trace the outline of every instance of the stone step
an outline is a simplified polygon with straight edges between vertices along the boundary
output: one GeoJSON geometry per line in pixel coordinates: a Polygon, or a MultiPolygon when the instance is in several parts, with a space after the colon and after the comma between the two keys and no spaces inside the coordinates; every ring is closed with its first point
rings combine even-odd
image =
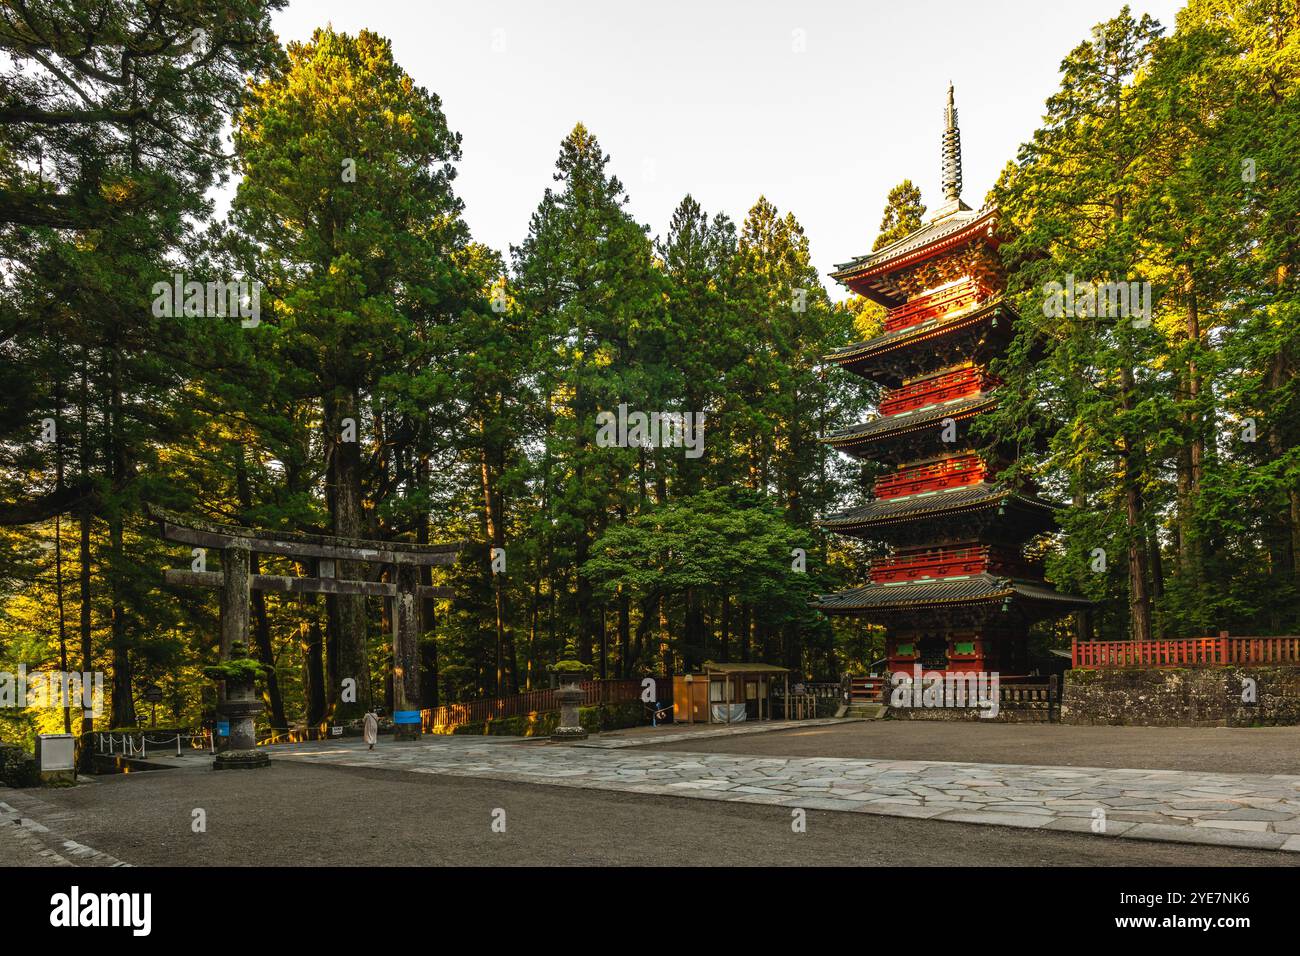
{"type": "Polygon", "coordinates": [[[846,712],[841,716],[866,719],[879,719],[884,717],[888,710],[888,706],[882,703],[872,703],[854,702],[849,705],[846,712]]]}

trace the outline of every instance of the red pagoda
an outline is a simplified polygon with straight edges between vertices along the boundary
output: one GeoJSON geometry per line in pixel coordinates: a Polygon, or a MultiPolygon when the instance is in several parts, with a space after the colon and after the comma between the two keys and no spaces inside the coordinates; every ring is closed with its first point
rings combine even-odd
{"type": "Polygon", "coordinates": [[[1025,543],[1054,526],[1054,508],[1027,487],[1012,488],[995,480],[1014,452],[1001,443],[973,436],[970,423],[996,405],[998,380],[986,370],[989,360],[1007,349],[1015,315],[1000,295],[1005,283],[998,255],[997,208],[970,209],[960,198],[961,162],[957,114],[950,85],[943,145],[944,204],[927,224],[875,252],[838,267],[832,276],[851,290],[887,308],[882,335],[832,352],[825,359],[886,388],[874,419],[827,436],[824,441],[851,456],[895,466],[875,483],[872,500],[862,507],[828,517],[821,525],[836,532],[890,545],[890,554],[871,563],[869,584],[819,598],[815,606],[825,613],[857,617],[886,626],[889,672],[911,672],[917,663],[926,671],[1028,673],[1027,638],[1030,623],[1089,605],[1085,599],[1059,593],[1044,581],[1040,564],[1025,558],[1025,543]]]}

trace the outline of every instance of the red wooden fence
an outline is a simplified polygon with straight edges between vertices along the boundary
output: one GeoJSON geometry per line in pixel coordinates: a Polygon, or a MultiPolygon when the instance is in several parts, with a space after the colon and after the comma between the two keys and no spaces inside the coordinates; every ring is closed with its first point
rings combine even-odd
{"type": "Polygon", "coordinates": [[[1189,665],[1267,664],[1288,663],[1300,664],[1300,636],[1264,637],[1232,637],[1225,633],[1217,637],[1143,641],[1073,642],[1072,649],[1073,666],[1077,668],[1128,667],[1173,667],[1189,665]]]}
{"type": "MultiPolygon", "coordinates": [[[[443,733],[458,725],[559,710],[559,704],[555,697],[555,689],[548,688],[502,698],[488,698],[446,705],[421,711],[422,731],[426,733],[443,733]]],[[[641,681],[636,679],[588,680],[580,684],[586,695],[582,705],[589,706],[600,703],[617,703],[638,700],[641,694],[641,681]]]]}

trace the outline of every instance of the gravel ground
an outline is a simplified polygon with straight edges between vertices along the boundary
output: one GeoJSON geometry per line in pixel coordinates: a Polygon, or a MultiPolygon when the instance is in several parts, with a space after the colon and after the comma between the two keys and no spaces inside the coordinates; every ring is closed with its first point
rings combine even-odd
{"type": "MultiPolygon", "coordinates": [[[[40,801],[58,809],[59,835],[136,865],[444,865],[477,866],[598,864],[619,865],[913,865],[1270,866],[1300,864],[1297,855],[1161,843],[810,810],[805,834],[793,833],[789,809],[500,782],[373,769],[308,765],[280,761],[267,770],[216,773],[191,769],[106,777],[75,788],[40,793],[40,801]],[[193,810],[205,810],[207,833],[192,833],[193,810]],[[492,832],[493,810],[505,810],[506,833],[492,832]]],[[[0,859],[10,865],[23,855],[12,846],[0,850],[0,859]]],[[[19,806],[21,791],[0,791],[0,799],[19,806]]],[[[754,746],[767,737],[799,738],[775,734],[742,739],[754,746]]]]}
{"type": "Polygon", "coordinates": [[[1159,728],[935,721],[879,721],[856,722],[760,734],[647,745],[645,749],[792,757],[833,757],[867,759],[907,759],[1079,767],[1095,767],[1300,775],[1300,727],[1243,728],[1159,728]]]}

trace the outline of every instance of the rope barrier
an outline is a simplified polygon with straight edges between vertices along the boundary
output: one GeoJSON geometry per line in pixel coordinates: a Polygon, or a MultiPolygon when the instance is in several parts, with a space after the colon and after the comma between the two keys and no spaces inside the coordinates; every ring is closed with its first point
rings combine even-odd
{"type": "Polygon", "coordinates": [[[122,755],[132,757],[138,755],[143,759],[147,759],[147,747],[150,743],[156,746],[165,745],[175,742],[178,757],[182,755],[182,741],[190,741],[190,749],[197,750],[205,749],[202,743],[195,745],[194,741],[206,741],[209,749],[215,754],[215,742],[210,731],[200,734],[176,734],[160,739],[151,738],[146,731],[139,735],[139,746],[136,745],[136,735],[128,733],[117,734],[101,732],[96,732],[94,736],[94,748],[97,753],[104,753],[107,745],[107,754],[112,755],[117,754],[120,741],[120,751],[122,755]]]}

